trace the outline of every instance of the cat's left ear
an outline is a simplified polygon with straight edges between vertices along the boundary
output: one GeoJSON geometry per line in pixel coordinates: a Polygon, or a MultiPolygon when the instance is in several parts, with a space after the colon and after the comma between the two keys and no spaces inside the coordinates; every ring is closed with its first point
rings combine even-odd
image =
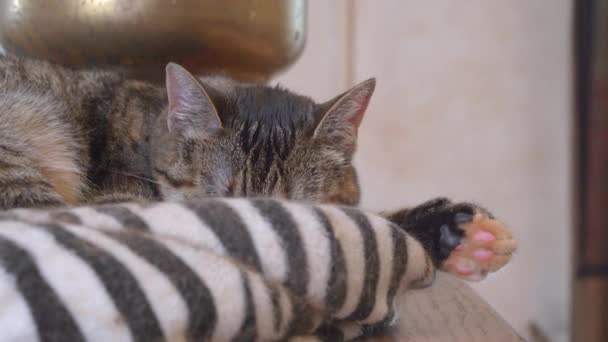
{"type": "Polygon", "coordinates": [[[212,101],[200,82],[184,68],[174,63],[169,63],[166,67],[166,85],[168,100],[168,113],[167,122],[169,130],[183,136],[204,138],[218,134],[222,129],[222,124],[217,111],[212,101]]]}
{"type": "Polygon", "coordinates": [[[354,154],[358,130],[370,100],[375,88],[376,80],[372,78],[357,85],[345,93],[331,100],[324,105],[330,108],[324,112],[317,125],[313,137],[316,139],[321,139],[326,142],[333,145],[347,153],[354,154]]]}

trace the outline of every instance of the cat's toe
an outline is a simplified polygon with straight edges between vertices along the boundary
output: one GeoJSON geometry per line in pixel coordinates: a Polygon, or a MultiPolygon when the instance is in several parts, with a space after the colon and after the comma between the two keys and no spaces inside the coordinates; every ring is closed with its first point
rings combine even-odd
{"type": "MultiPolygon", "coordinates": [[[[473,215],[463,216],[456,219],[460,229],[465,232],[460,239],[459,243],[452,251],[446,260],[444,260],[440,268],[459,277],[471,281],[478,281],[484,279],[488,272],[492,272],[496,271],[505,265],[511,258],[517,247],[517,242],[512,238],[512,234],[506,229],[502,223],[492,218],[486,213],[479,211],[473,215]]],[[[453,243],[453,239],[449,237],[446,239],[453,243]]]]}

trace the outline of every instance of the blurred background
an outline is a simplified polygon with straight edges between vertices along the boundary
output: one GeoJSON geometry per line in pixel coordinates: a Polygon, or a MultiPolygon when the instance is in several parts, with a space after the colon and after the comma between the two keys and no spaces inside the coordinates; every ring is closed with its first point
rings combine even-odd
{"type": "Polygon", "coordinates": [[[45,58],[76,67],[90,65],[118,65],[139,76],[162,82],[164,63],[177,60],[195,72],[224,71],[236,78],[276,83],[324,102],[367,78],[377,77],[377,88],[361,127],[356,161],[363,190],[363,206],[374,211],[418,204],[439,195],[458,201],[473,201],[486,207],[509,226],[521,243],[517,255],[507,267],[473,287],[524,337],[532,341],[608,341],[608,249],[604,245],[608,238],[608,0],[415,1],[411,0],[283,0],[87,0],[0,0],[0,45],[8,51],[45,58]]]}
{"type": "Polygon", "coordinates": [[[361,127],[357,163],[363,188],[363,206],[376,210],[416,204],[436,196],[447,196],[453,199],[474,201],[487,207],[510,227],[520,242],[520,249],[511,264],[474,287],[519,333],[528,338],[538,328],[552,341],[569,341],[571,262],[571,232],[573,213],[571,182],[573,175],[573,102],[572,51],[573,3],[565,0],[460,1],[456,0],[428,1],[384,0],[380,1],[312,1],[308,5],[308,35],[306,47],[297,63],[273,81],[323,101],[370,77],[377,77],[377,88],[361,127]]]}

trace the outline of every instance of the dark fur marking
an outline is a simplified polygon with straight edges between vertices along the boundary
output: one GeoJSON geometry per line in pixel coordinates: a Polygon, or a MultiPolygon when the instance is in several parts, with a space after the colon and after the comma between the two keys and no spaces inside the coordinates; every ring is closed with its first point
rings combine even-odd
{"type": "Polygon", "coordinates": [[[418,240],[429,254],[435,266],[439,266],[450,254],[458,245],[464,235],[464,231],[457,226],[466,222],[465,219],[472,219],[475,212],[482,209],[472,204],[466,203],[453,204],[445,198],[440,198],[421,204],[420,206],[410,209],[405,209],[392,214],[388,218],[390,221],[395,223],[418,240]]]}

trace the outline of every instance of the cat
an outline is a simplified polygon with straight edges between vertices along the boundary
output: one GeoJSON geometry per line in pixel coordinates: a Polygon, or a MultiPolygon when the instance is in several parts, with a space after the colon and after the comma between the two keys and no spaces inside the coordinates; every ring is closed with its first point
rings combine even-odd
{"type": "Polygon", "coordinates": [[[23,207],[53,207],[139,198],[150,200],[183,200],[210,197],[244,197],[265,196],[350,205],[358,203],[360,195],[356,172],[351,162],[355,147],[357,131],[375,86],[375,79],[370,79],[324,103],[320,103],[282,88],[239,83],[219,76],[197,78],[175,63],[166,65],[166,87],[128,78],[119,72],[108,70],[72,70],[43,61],[3,55],[0,59],[0,209],[23,207]]]}
{"type": "MultiPolygon", "coordinates": [[[[119,72],[108,70],[71,70],[48,62],[3,55],[0,60],[0,210],[21,207],[43,208],[139,200],[158,200],[181,201],[212,197],[275,197],[317,203],[329,203],[353,206],[359,203],[360,189],[352,159],[356,149],[357,133],[375,87],[375,79],[370,79],[322,104],[282,88],[239,83],[219,76],[197,78],[175,63],[167,64],[165,87],[126,77],[119,72]]],[[[440,230],[470,220],[478,213],[491,214],[479,206],[467,203],[455,203],[441,197],[413,208],[405,208],[383,215],[418,237],[428,250],[438,251],[440,230]]],[[[450,251],[444,251],[435,258],[445,257],[450,251]]]]}
{"type": "Polygon", "coordinates": [[[442,200],[428,203],[427,208],[407,221],[407,227],[396,225],[374,214],[356,208],[331,205],[311,205],[273,199],[211,198],[202,200],[142,204],[127,203],[53,210],[21,209],[0,213],[0,327],[3,341],[112,341],[130,339],[138,341],[342,341],[384,333],[398,318],[400,297],[406,290],[430,285],[438,269],[467,280],[478,280],[504,266],[510,259],[517,245],[506,228],[486,214],[458,215],[456,221],[428,222],[428,213],[441,210],[442,200]],[[417,225],[418,219],[422,225],[439,226],[444,228],[408,234],[401,230],[417,225]],[[289,339],[296,335],[307,335],[305,339],[289,339]],[[421,241],[438,241],[430,246],[421,241]]]}

